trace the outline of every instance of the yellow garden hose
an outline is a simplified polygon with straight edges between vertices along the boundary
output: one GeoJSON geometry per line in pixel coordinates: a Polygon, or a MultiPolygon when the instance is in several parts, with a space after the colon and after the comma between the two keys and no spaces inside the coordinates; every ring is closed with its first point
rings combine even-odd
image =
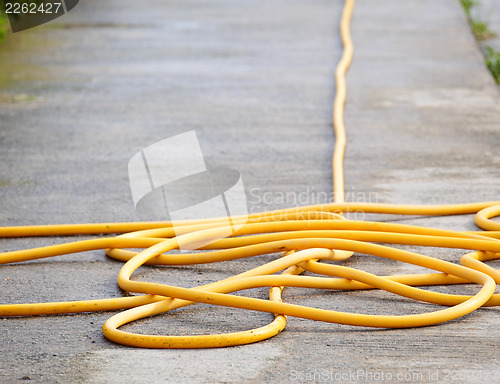
{"type": "Polygon", "coordinates": [[[500,272],[484,262],[500,258],[500,224],[491,219],[500,215],[500,201],[468,204],[434,206],[352,203],[344,202],[343,160],[345,147],[345,132],[343,115],[346,92],[345,75],[354,53],[349,28],[355,0],[346,0],[341,20],[340,29],[344,50],[336,71],[336,92],[333,114],[336,141],[332,163],[335,199],[333,203],[285,209],[231,218],[233,223],[242,225],[233,237],[219,239],[225,232],[224,222],[228,218],[178,222],[170,222],[114,223],[12,227],[0,228],[0,237],[24,237],[87,234],[122,234],[115,236],[0,254],[0,265],[105,248],[107,256],[126,262],[118,274],[118,284],[124,291],[141,295],[107,299],[49,303],[0,305],[0,317],[25,316],[124,310],[111,317],[103,326],[104,335],[112,341],[129,346],[149,348],[206,348],[247,344],[270,338],[285,329],[288,316],[328,322],[369,327],[398,328],[425,326],[444,322],[461,317],[483,306],[500,306],[500,295],[495,293],[496,284],[500,282],[500,272]],[[266,312],[274,315],[274,320],[263,327],[234,333],[188,336],[148,335],[125,332],[119,327],[134,321],[193,304],[200,303],[266,312]],[[281,293],[285,286],[327,290],[355,290],[378,289],[418,301],[444,306],[432,312],[408,315],[380,315],[340,312],[282,302],[281,293]],[[281,257],[240,274],[202,286],[191,288],[133,280],[131,275],[143,265],[190,265],[220,262],[279,252],[281,257]],[[347,220],[342,213],[354,211],[382,214],[421,215],[450,215],[475,214],[475,223],[485,231],[464,232],[382,222],[347,220]],[[354,252],[402,262],[430,269],[434,273],[380,276],[337,264],[351,256],[354,252]],[[467,251],[458,264],[393,247],[389,244],[410,245],[462,249],[467,251]],[[465,283],[482,286],[474,296],[433,292],[417,287],[465,283]],[[235,292],[258,287],[270,287],[269,301],[235,294],[235,292]],[[168,253],[187,245],[194,249],[198,243],[209,244],[192,253],[168,253]],[[128,249],[144,249],[139,253],[128,249]],[[300,275],[307,270],[308,276],[300,275]]]}

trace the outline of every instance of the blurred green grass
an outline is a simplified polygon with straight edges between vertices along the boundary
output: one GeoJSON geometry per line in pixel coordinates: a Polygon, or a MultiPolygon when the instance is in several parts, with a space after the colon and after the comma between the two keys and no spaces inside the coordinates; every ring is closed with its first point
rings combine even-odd
{"type": "Polygon", "coordinates": [[[9,24],[8,18],[3,8],[3,4],[1,5],[0,6],[0,41],[1,41],[5,38],[7,29],[9,24]]]}

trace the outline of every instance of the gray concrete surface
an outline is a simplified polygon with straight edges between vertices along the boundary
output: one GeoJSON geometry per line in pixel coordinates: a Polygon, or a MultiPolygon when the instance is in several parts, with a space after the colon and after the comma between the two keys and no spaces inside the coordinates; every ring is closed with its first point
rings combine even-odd
{"type": "MultiPolygon", "coordinates": [[[[251,211],[295,205],[292,196],[302,193],[302,203],[315,203],[331,191],[330,157],[334,142],[330,115],[334,89],[333,72],[342,51],[337,31],[342,1],[191,1],[187,2],[111,0],[84,0],[68,15],[46,26],[10,36],[0,47],[0,225],[13,225],[137,220],[128,185],[127,162],[139,149],[176,133],[196,128],[208,164],[236,167],[242,174],[251,211]]],[[[358,1],[352,23],[355,57],[347,78],[348,96],[346,107],[347,146],[345,165],[347,200],[404,203],[455,203],[500,199],[500,120],[499,91],[484,66],[483,58],[467,26],[463,12],[456,0],[358,1]]],[[[0,319],[0,382],[124,382],[277,383],[300,382],[383,382],[389,373],[395,382],[495,382],[500,376],[498,365],[499,311],[492,307],[440,326],[402,330],[372,330],[290,318],[286,331],[271,340],[247,346],[213,350],[138,350],[114,344],[103,338],[100,328],[110,313],[0,319]]],[[[124,295],[115,284],[120,263],[107,259],[101,251],[84,254],[0,267],[1,301],[8,303],[85,299],[124,295]]],[[[266,324],[269,315],[200,306],[138,322],[125,328],[139,332],[179,334],[241,330],[266,324]]],[[[340,293],[287,289],[285,301],[348,311],[385,314],[414,313],[436,309],[378,292],[340,293]]],[[[213,281],[274,258],[276,254],[249,260],[191,268],[143,268],[137,277],[150,281],[170,281],[187,286],[213,281]]],[[[472,217],[432,218],[401,218],[390,216],[381,219],[452,229],[475,229],[472,217]]],[[[382,274],[413,272],[414,268],[357,254],[346,264],[382,274]]],[[[69,238],[0,239],[0,249],[9,250],[64,242],[69,238]]],[[[457,262],[462,250],[424,249],[430,255],[457,262]]],[[[475,292],[475,286],[437,288],[444,292],[475,292]]],[[[257,290],[253,295],[266,298],[266,290],[257,290]]]]}

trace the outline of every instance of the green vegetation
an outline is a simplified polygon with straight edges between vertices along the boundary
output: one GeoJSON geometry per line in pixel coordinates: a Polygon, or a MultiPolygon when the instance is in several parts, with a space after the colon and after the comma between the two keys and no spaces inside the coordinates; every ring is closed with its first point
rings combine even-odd
{"type": "Polygon", "coordinates": [[[3,5],[0,5],[0,41],[1,41],[5,38],[8,25],[8,20],[7,16],[4,12],[3,5]]]}
{"type": "Polygon", "coordinates": [[[473,33],[475,37],[478,41],[481,41],[496,37],[496,34],[490,30],[489,26],[489,22],[482,20],[477,17],[473,16],[472,9],[476,6],[480,4],[480,2],[475,0],[459,0],[465,12],[473,33]]]}
{"type": "Polygon", "coordinates": [[[497,84],[500,84],[500,52],[494,50],[492,47],[487,46],[485,47],[486,53],[486,62],[487,66],[492,74],[497,84]]]}
{"type": "MultiPolygon", "coordinates": [[[[477,41],[480,42],[497,36],[494,32],[489,29],[489,23],[478,18],[472,15],[472,9],[476,6],[480,5],[480,2],[476,0],[459,0],[465,12],[472,31],[477,41]]],[[[483,44],[482,46],[486,61],[486,65],[494,78],[497,84],[500,84],[500,53],[491,47],[483,44]]]]}
{"type": "Polygon", "coordinates": [[[483,21],[477,20],[472,20],[471,23],[472,31],[477,40],[481,41],[496,37],[495,33],[489,29],[488,23],[483,21]]]}

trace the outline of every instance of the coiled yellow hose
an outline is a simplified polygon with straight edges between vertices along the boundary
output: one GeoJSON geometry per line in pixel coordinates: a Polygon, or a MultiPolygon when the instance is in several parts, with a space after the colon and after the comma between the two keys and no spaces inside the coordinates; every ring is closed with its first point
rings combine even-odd
{"type": "Polygon", "coordinates": [[[178,247],[220,237],[226,218],[175,223],[176,232],[171,222],[117,223],[14,227],[0,228],[0,237],[16,237],[122,233],[122,235],[0,254],[0,263],[5,264],[105,248],[107,256],[126,262],[118,274],[118,284],[123,290],[144,295],[108,299],[50,303],[0,305],[0,316],[25,316],[119,310],[126,309],[107,320],[103,327],[104,335],[110,340],[125,345],[148,348],[206,348],[247,344],[270,338],[285,329],[288,316],[359,326],[394,328],[415,327],[437,324],[461,317],[483,306],[500,306],[500,295],[495,294],[496,283],[500,283],[500,272],[483,263],[500,257],[500,223],[490,220],[500,214],[500,201],[468,204],[430,206],[344,203],[343,160],[345,145],[343,114],[346,93],[345,74],[351,62],[353,51],[349,27],[355,0],[346,0],[339,29],[345,50],[336,71],[336,93],[333,117],[336,141],[333,159],[334,203],[273,211],[232,218],[233,222],[244,224],[234,237],[217,240],[202,248],[205,252],[173,254],[167,252],[178,247]],[[191,336],[164,336],[136,334],[122,331],[118,327],[136,320],[170,311],[195,303],[204,303],[274,313],[274,321],[260,328],[234,333],[191,336]],[[380,289],[415,300],[449,307],[428,313],[386,316],[340,312],[284,303],[280,295],[284,287],[299,287],[336,290],[380,289]],[[144,264],[165,265],[190,265],[232,260],[282,251],[282,257],[248,271],[214,283],[190,289],[176,286],[131,280],[131,275],[144,264]],[[462,232],[380,222],[347,220],[341,213],[358,210],[370,213],[412,215],[445,215],[476,214],[476,223],[484,232],[462,232]],[[381,276],[327,262],[345,260],[355,252],[403,262],[431,269],[437,273],[381,276]],[[470,251],[461,258],[461,265],[380,244],[414,245],[463,249],[470,251]],[[417,288],[423,286],[474,283],[481,285],[481,289],[473,296],[439,293],[417,288]],[[257,287],[270,287],[269,300],[238,296],[230,293],[257,287]],[[304,270],[319,276],[299,276],[304,270]],[[125,248],[145,249],[138,253],[125,248]]]}

